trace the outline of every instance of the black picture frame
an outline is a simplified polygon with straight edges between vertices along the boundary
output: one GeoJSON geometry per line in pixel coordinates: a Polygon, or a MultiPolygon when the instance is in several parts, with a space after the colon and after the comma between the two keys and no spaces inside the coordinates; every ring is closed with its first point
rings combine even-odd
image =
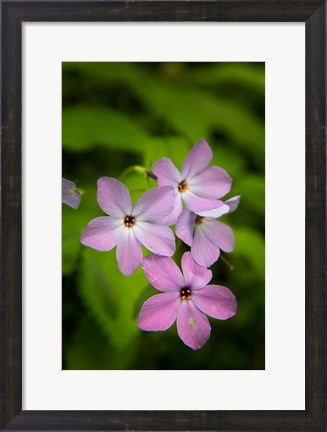
{"type": "Polygon", "coordinates": [[[326,86],[326,2],[318,0],[280,0],[164,1],[100,1],[96,0],[58,1],[17,1],[1,0],[1,171],[0,284],[0,430],[30,431],[39,430],[73,431],[126,430],[151,430],[262,431],[327,431],[326,420],[326,366],[327,362],[326,299],[326,86]],[[22,23],[29,21],[47,22],[136,21],[305,22],[306,32],[306,253],[306,409],[302,411],[22,411],[22,192],[21,147],[22,127],[21,112],[22,90],[22,23]]]}

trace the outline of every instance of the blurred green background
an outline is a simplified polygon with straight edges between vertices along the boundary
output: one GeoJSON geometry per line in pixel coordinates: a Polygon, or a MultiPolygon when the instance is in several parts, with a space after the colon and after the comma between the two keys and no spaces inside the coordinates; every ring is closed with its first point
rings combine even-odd
{"type": "MultiPolygon", "coordinates": [[[[76,182],[77,186],[86,192],[77,211],[62,205],[62,303],[63,369],[265,369],[265,278],[264,237],[265,187],[264,183],[265,153],[264,139],[265,75],[264,63],[83,63],[62,63],[62,98],[63,102],[62,145],[63,177],[76,182]],[[224,255],[234,268],[230,269],[221,259],[212,266],[214,276],[212,282],[229,287],[238,299],[238,311],[235,317],[226,321],[210,319],[212,330],[211,337],[201,350],[193,351],[184,345],[178,337],[175,324],[166,332],[141,332],[137,326],[138,313],[145,299],[158,292],[149,285],[141,269],[128,278],[119,273],[114,250],[109,252],[97,252],[80,244],[80,235],[90,220],[103,214],[96,202],[96,180],[103,175],[121,179],[133,192],[131,198],[136,199],[144,189],[157,186],[155,182],[133,172],[122,174],[131,165],[141,165],[149,168],[159,158],[167,156],[180,168],[189,150],[202,136],[208,141],[214,152],[213,164],[221,166],[233,176],[233,187],[228,197],[241,194],[242,198],[239,210],[220,219],[233,227],[236,239],[235,251],[224,255]]],[[[178,253],[173,257],[179,265],[181,255],[187,248],[178,240],[178,253]]]]}

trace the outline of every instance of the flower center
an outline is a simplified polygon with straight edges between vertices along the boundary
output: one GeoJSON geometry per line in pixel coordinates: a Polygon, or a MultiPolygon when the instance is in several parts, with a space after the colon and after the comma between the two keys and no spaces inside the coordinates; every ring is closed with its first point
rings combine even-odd
{"type": "Polygon", "coordinates": [[[129,228],[130,228],[135,224],[136,220],[134,216],[125,216],[124,223],[125,226],[129,228]]]}
{"type": "Polygon", "coordinates": [[[180,182],[178,186],[179,193],[180,192],[184,192],[189,189],[189,188],[186,181],[184,180],[180,182]]]}
{"type": "Polygon", "coordinates": [[[202,224],[204,217],[202,216],[197,215],[195,219],[195,224],[198,225],[202,224]]]}
{"type": "Polygon", "coordinates": [[[181,289],[181,293],[180,293],[182,300],[190,300],[191,298],[191,290],[189,288],[185,287],[186,288],[181,289]]]}
{"type": "Polygon", "coordinates": [[[67,190],[67,193],[71,195],[74,195],[76,191],[77,190],[73,187],[71,187],[71,188],[67,190]]]}

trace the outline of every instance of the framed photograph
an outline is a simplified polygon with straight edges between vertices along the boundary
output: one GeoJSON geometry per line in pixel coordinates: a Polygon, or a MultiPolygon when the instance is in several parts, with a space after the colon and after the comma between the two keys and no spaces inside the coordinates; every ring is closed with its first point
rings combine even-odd
{"type": "Polygon", "coordinates": [[[1,430],[125,430],[326,431],[326,32],[326,4],[322,1],[251,2],[115,1],[2,1],[1,132],[0,400],[1,430]]]}

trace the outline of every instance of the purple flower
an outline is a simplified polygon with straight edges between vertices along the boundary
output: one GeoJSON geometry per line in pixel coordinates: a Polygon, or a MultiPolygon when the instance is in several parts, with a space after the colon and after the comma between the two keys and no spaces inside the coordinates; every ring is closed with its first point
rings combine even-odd
{"type": "MultiPolygon", "coordinates": [[[[234,237],[232,229],[226,224],[221,222],[210,216],[200,216],[188,210],[184,210],[178,218],[176,225],[176,235],[191,247],[191,253],[193,258],[199,265],[207,268],[217,261],[220,255],[220,250],[227,252],[231,252],[234,247],[234,237]]],[[[229,206],[229,214],[237,209],[241,197],[237,195],[224,203],[229,206]]]]}
{"type": "Polygon", "coordinates": [[[147,331],[165,331],[177,320],[177,327],[178,335],[185,344],[194,350],[201,348],[210,336],[211,326],[205,314],[217,319],[224,320],[233,317],[236,313],[237,304],[234,294],[227,288],[216,285],[207,285],[212,277],[212,272],[196,264],[193,259],[190,252],[185,252],[182,258],[182,266],[183,274],[171,258],[152,255],[145,257],[142,262],[142,267],[149,282],[162,293],[153,296],[144,303],[140,312],[138,325],[140,329],[147,331]]]}
{"type": "Polygon", "coordinates": [[[175,251],[175,240],[173,232],[169,227],[162,224],[161,220],[171,212],[173,204],[173,190],[169,187],[152,189],[144,193],[133,207],[130,194],[126,187],[116,179],[102,176],[98,181],[97,200],[101,209],[110,216],[102,216],[92,220],[82,234],[80,243],[100,251],[108,251],[117,246],[116,254],[119,268],[124,275],[131,275],[139,265],[142,259],[142,244],[153,253],[170,257],[175,251]]]}
{"type": "Polygon", "coordinates": [[[232,180],[225,170],[217,166],[207,167],[213,156],[211,148],[205,140],[201,139],[190,151],[183,164],[181,174],[169,158],[162,158],[153,165],[152,170],[153,174],[157,177],[158,186],[169,186],[173,187],[175,195],[174,200],[174,207],[173,211],[165,221],[170,225],[175,224],[178,217],[182,210],[182,200],[189,210],[201,215],[202,211],[212,210],[212,216],[217,217],[228,211],[228,207],[221,201],[217,199],[222,197],[230,191],[232,180]]]}
{"type": "Polygon", "coordinates": [[[76,185],[75,183],[69,180],[62,178],[62,202],[71,207],[75,209],[79,207],[81,200],[80,192],[77,190],[76,185]]]}

